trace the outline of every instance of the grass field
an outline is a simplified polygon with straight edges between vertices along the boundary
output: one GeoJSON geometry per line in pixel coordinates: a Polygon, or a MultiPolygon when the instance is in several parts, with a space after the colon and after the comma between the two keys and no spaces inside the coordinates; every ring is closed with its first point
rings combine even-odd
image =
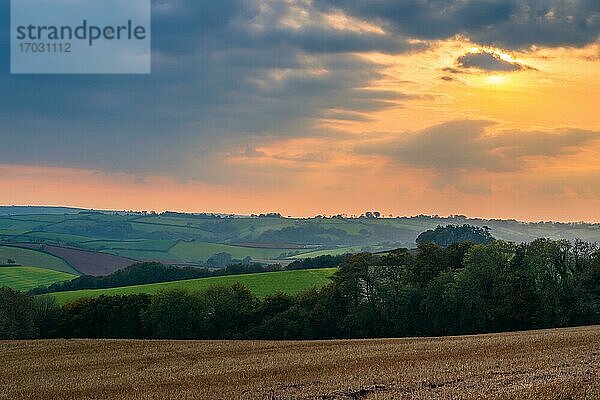
{"type": "Polygon", "coordinates": [[[304,253],[290,257],[290,258],[295,259],[311,258],[326,255],[333,255],[331,256],[341,255],[349,253],[357,253],[361,251],[362,246],[353,246],[351,247],[345,247],[334,249],[312,251],[304,253]]]}
{"type": "Polygon", "coordinates": [[[79,274],[72,267],[63,260],[55,256],[39,251],[8,246],[0,246],[0,263],[5,263],[9,259],[15,260],[17,264],[24,266],[29,266],[47,269],[72,274],[79,274]]]}
{"type": "Polygon", "coordinates": [[[230,254],[235,258],[242,258],[249,256],[254,259],[264,259],[275,258],[279,256],[283,253],[301,251],[307,252],[311,250],[303,249],[287,249],[279,248],[275,249],[263,248],[254,248],[213,243],[197,242],[180,242],[170,249],[169,254],[172,254],[178,260],[205,261],[213,255],[219,253],[225,252],[230,254]]]}
{"type": "Polygon", "coordinates": [[[123,399],[314,399],[380,400],[401,399],[499,399],[597,400],[600,396],[600,326],[554,330],[441,338],[298,342],[148,341],[73,340],[0,342],[0,399],[22,400],[123,399]]]}
{"type": "MultiPolygon", "coordinates": [[[[93,242],[86,242],[85,245],[91,248],[95,248],[100,251],[140,260],[150,260],[204,263],[212,256],[219,253],[227,253],[237,259],[242,259],[248,256],[255,260],[274,260],[284,253],[297,252],[312,253],[311,249],[293,248],[267,248],[253,247],[196,241],[192,242],[176,241],[154,241],[149,240],[134,242],[130,241],[112,242],[103,241],[93,242]]],[[[324,254],[334,254],[339,253],[338,249],[320,251],[324,254]]]]}
{"type": "Polygon", "coordinates": [[[85,246],[94,250],[103,250],[108,249],[119,250],[123,249],[128,250],[157,251],[166,252],[178,242],[177,240],[124,240],[120,241],[89,241],[84,243],[85,246]]]}
{"type": "Polygon", "coordinates": [[[82,298],[98,297],[102,295],[118,295],[144,293],[152,294],[162,290],[179,288],[193,291],[205,289],[212,286],[221,285],[229,286],[235,283],[241,283],[248,287],[254,294],[260,297],[279,292],[284,292],[290,294],[298,293],[314,287],[321,287],[327,284],[331,275],[335,272],[335,269],[317,269],[315,270],[300,270],[228,276],[204,278],[153,284],[130,286],[118,288],[86,290],[53,293],[47,295],[54,297],[61,304],[73,301],[82,298]]]}
{"type": "Polygon", "coordinates": [[[76,277],[77,275],[52,270],[33,267],[0,267],[0,287],[9,287],[16,290],[26,291],[41,286],[46,286],[61,281],[70,280],[76,277]]]}

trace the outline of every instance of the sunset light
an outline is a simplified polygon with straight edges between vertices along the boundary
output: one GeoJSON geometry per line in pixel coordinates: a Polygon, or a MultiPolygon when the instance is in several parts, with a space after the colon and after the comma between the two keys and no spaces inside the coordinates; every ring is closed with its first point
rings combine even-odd
{"type": "Polygon", "coordinates": [[[152,73],[146,76],[4,75],[3,138],[0,155],[1,182],[12,189],[0,193],[2,203],[61,204],[95,207],[248,213],[263,207],[298,216],[360,212],[366,208],[379,208],[387,214],[459,214],[526,219],[595,220],[600,218],[599,166],[593,161],[600,152],[600,45],[596,14],[577,1],[560,6],[519,7],[511,13],[480,22],[475,14],[462,14],[476,2],[462,1],[444,10],[425,7],[420,11],[389,2],[390,9],[321,1],[251,1],[213,18],[205,6],[167,0],[154,8],[152,18],[158,21],[152,33],[152,73]],[[188,15],[205,15],[216,28],[204,30],[186,22],[173,30],[160,24],[188,15]],[[483,137],[519,137],[517,144],[496,143],[483,137]],[[540,167],[552,164],[552,170],[540,175],[540,167]],[[557,131],[564,132],[559,141],[554,139],[557,131]],[[561,171],[573,171],[567,180],[561,171]]]}
{"type": "Polygon", "coordinates": [[[158,399],[221,400],[308,399],[416,400],[455,399],[600,400],[600,0],[0,0],[0,389],[0,398],[14,400],[125,400],[158,399]]]}
{"type": "Polygon", "coordinates": [[[492,85],[500,85],[505,84],[507,83],[509,79],[507,76],[501,75],[493,75],[486,78],[486,82],[492,85]]]}

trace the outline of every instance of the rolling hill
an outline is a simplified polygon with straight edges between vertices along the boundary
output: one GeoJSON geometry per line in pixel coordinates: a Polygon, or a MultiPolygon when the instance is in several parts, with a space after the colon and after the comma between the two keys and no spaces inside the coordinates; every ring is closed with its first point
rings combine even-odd
{"type": "Polygon", "coordinates": [[[22,266],[39,267],[37,268],[47,269],[79,276],[80,273],[76,270],[64,260],[51,254],[39,250],[10,246],[0,246],[0,264],[7,264],[8,259],[15,261],[15,264],[22,266]]]}
{"type": "MultiPolygon", "coordinates": [[[[41,250],[55,255],[82,273],[98,275],[106,274],[136,261],[157,261],[169,264],[181,265],[222,267],[226,263],[249,259],[256,262],[287,265],[295,259],[328,254],[342,254],[347,252],[382,251],[400,247],[414,248],[417,236],[423,231],[447,224],[488,226],[493,236],[500,239],[518,242],[528,241],[541,237],[572,240],[579,239],[600,243],[600,225],[583,223],[554,223],[550,222],[526,223],[510,220],[471,219],[463,216],[442,217],[428,216],[385,218],[347,218],[343,217],[325,218],[287,218],[275,215],[245,216],[176,213],[104,212],[64,208],[49,209],[42,207],[0,207],[0,244],[10,244],[41,250]]],[[[31,266],[45,266],[26,263],[31,266]]]]}
{"type": "Polygon", "coordinates": [[[66,262],[82,274],[96,276],[109,274],[115,271],[126,267],[136,262],[134,259],[127,258],[115,255],[69,247],[48,244],[26,243],[19,243],[18,246],[47,253],[59,258],[66,262]]]}
{"type": "Polygon", "coordinates": [[[316,287],[321,287],[327,284],[331,276],[336,269],[301,270],[223,276],[169,282],[104,289],[83,290],[51,293],[43,296],[53,296],[61,305],[82,298],[92,298],[104,295],[121,295],[143,293],[152,294],[162,290],[177,289],[196,291],[219,285],[229,286],[238,283],[245,285],[257,296],[262,297],[279,292],[294,294],[316,287]]]}

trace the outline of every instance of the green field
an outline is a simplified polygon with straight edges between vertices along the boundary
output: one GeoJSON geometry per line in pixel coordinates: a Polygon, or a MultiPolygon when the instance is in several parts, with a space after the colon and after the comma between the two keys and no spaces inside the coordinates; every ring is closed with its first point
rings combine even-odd
{"type": "Polygon", "coordinates": [[[120,241],[90,241],[84,242],[84,245],[89,248],[97,251],[108,250],[128,250],[151,251],[167,252],[172,247],[177,244],[178,240],[122,240],[120,241]]]}
{"type": "Polygon", "coordinates": [[[26,291],[41,286],[47,286],[60,281],[70,280],[76,277],[76,275],[47,269],[32,267],[0,267],[0,287],[8,287],[17,290],[26,291]]]}
{"type": "Polygon", "coordinates": [[[181,261],[171,256],[168,252],[161,251],[143,250],[122,250],[108,249],[106,250],[101,250],[100,252],[119,256],[141,261],[156,261],[160,262],[169,263],[175,261],[181,261]]]}
{"type": "Polygon", "coordinates": [[[295,259],[312,258],[327,255],[333,255],[331,256],[341,255],[349,253],[357,253],[361,251],[361,246],[354,246],[350,247],[346,247],[333,249],[320,250],[307,252],[297,255],[291,257],[289,258],[295,259]]]}
{"type": "Polygon", "coordinates": [[[131,226],[137,231],[149,234],[160,232],[161,233],[169,233],[174,235],[189,234],[206,241],[212,237],[211,233],[193,226],[181,225],[172,225],[155,222],[157,223],[145,222],[138,222],[137,220],[131,222],[131,226]]]}
{"type": "Polygon", "coordinates": [[[235,258],[243,258],[248,256],[254,259],[270,259],[279,257],[283,253],[302,251],[307,252],[311,250],[303,249],[287,249],[279,248],[275,249],[267,248],[255,248],[222,244],[201,242],[181,242],[170,249],[169,253],[177,260],[204,261],[213,255],[219,253],[229,253],[235,258]]]}
{"type": "MultiPolygon", "coordinates": [[[[88,247],[100,251],[139,260],[155,260],[202,263],[206,262],[212,256],[219,253],[229,253],[233,258],[240,259],[251,257],[254,261],[279,259],[282,254],[297,253],[307,253],[312,251],[311,249],[293,248],[265,248],[241,246],[226,244],[197,241],[190,242],[165,240],[159,241],[148,240],[139,242],[123,241],[119,242],[97,241],[83,243],[88,247]]],[[[322,250],[324,254],[338,253],[338,250],[322,250]]]]}
{"type": "Polygon", "coordinates": [[[8,259],[12,259],[18,264],[22,266],[28,266],[52,270],[70,274],[79,275],[79,273],[75,270],[62,259],[40,251],[8,246],[0,246],[0,264],[5,264],[8,259]]]}
{"type": "Polygon", "coordinates": [[[181,289],[196,291],[219,285],[229,286],[238,283],[244,284],[257,296],[262,297],[279,292],[294,294],[316,287],[321,287],[327,284],[331,276],[337,269],[300,270],[226,276],[205,278],[125,287],[117,288],[86,290],[53,293],[47,295],[55,298],[61,305],[82,298],[92,298],[104,295],[120,295],[144,293],[152,294],[161,290],[174,289],[181,289]]]}
{"type": "Polygon", "coordinates": [[[71,244],[75,244],[84,243],[90,240],[89,238],[84,236],[47,232],[38,232],[34,231],[27,233],[26,237],[38,241],[45,241],[53,243],[62,244],[66,243],[71,244]]]}

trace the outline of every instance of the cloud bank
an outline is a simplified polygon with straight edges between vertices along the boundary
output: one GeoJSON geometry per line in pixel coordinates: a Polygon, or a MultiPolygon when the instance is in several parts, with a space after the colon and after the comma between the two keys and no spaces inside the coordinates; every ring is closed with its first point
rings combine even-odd
{"type": "Polygon", "coordinates": [[[507,172],[520,170],[526,168],[528,159],[541,157],[554,158],[576,154],[582,147],[600,139],[600,132],[569,128],[546,131],[530,131],[508,130],[491,133],[486,130],[496,124],[494,122],[483,120],[459,120],[441,124],[416,132],[408,132],[395,135],[391,138],[356,146],[356,153],[364,155],[378,155],[387,157],[392,162],[413,167],[434,169],[442,171],[453,170],[480,170],[492,172],[507,172]]]}
{"type": "MultiPolygon", "coordinates": [[[[218,1],[154,0],[152,28],[153,74],[149,76],[13,76],[9,74],[8,33],[10,11],[8,1],[0,3],[0,158],[3,163],[80,168],[170,176],[181,180],[218,181],[227,179],[220,165],[224,153],[246,150],[247,157],[260,158],[256,144],[293,138],[323,137],[333,141],[340,135],[317,124],[323,119],[344,123],[369,122],[372,114],[399,107],[419,97],[419,94],[378,87],[374,84],[386,76],[381,65],[363,54],[380,53],[391,56],[416,53],[430,48],[432,41],[463,36],[476,43],[512,49],[530,49],[534,46],[583,46],[598,40],[600,32],[600,2],[593,0],[372,0],[368,1],[340,0],[222,0],[218,1]]],[[[366,144],[357,151],[363,154],[377,154],[413,166],[451,169],[478,168],[493,171],[505,171],[522,167],[528,157],[561,157],[592,141],[593,132],[571,129],[548,132],[503,132],[498,138],[485,135],[489,121],[458,121],[440,125],[380,144],[366,144]]],[[[460,68],[510,72],[526,69],[525,65],[506,61],[486,52],[464,55],[458,60],[460,68]]],[[[316,151],[295,159],[328,160],[328,155],[316,151]]],[[[293,153],[282,151],[280,158],[290,158],[293,153]]],[[[442,78],[451,83],[452,76],[442,78]]]]}

